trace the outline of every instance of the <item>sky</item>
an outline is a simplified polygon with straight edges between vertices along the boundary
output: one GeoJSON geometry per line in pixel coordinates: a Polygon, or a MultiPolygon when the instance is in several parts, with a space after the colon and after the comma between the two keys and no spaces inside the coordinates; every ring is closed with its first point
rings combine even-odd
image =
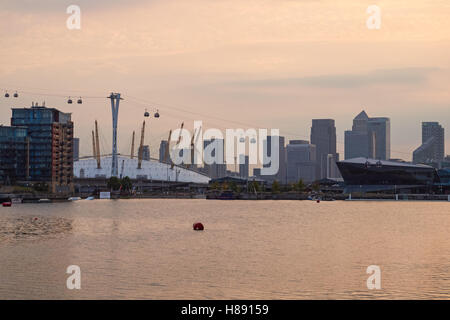
{"type": "Polygon", "coordinates": [[[152,156],[157,157],[159,142],[184,121],[187,129],[193,128],[193,120],[202,120],[205,128],[278,128],[287,139],[309,139],[312,118],[335,118],[339,153],[344,152],[344,131],[351,129],[352,119],[363,109],[371,116],[391,118],[391,156],[411,161],[412,151],[421,144],[421,121],[439,121],[446,130],[446,155],[450,153],[450,2],[435,0],[346,1],[308,0],[140,0],[117,1],[59,0],[3,0],[0,4],[0,90],[0,124],[10,124],[10,107],[29,107],[33,100],[71,113],[75,124],[75,135],[81,138],[81,155],[90,155],[92,151],[90,134],[95,120],[99,120],[101,152],[109,153],[111,149],[111,107],[106,97],[111,91],[120,92],[124,98],[120,105],[119,124],[119,153],[129,153],[133,129],[139,135],[145,109],[153,113],[158,109],[161,115],[159,119],[147,118],[145,142],[150,144],[152,156]],[[67,29],[67,6],[76,4],[81,8],[81,30],[67,29]],[[370,30],[366,24],[369,5],[377,5],[381,10],[381,29],[370,30]],[[68,96],[83,98],[83,105],[65,103],[68,96]],[[19,93],[19,98],[2,98],[5,90],[19,93]]]}

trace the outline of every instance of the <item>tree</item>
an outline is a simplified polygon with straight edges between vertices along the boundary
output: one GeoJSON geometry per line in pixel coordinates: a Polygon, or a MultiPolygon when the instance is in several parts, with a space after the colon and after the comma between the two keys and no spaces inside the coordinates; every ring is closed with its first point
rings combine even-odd
{"type": "Polygon", "coordinates": [[[113,176],[109,180],[108,178],[107,187],[110,189],[114,190],[118,190],[120,187],[121,186],[121,182],[118,178],[113,176]]]}
{"type": "Polygon", "coordinates": [[[232,191],[237,192],[237,186],[236,182],[232,181],[231,183],[230,181],[229,187],[232,191]]]}
{"type": "Polygon", "coordinates": [[[210,189],[214,190],[218,190],[220,186],[218,182],[217,181],[215,182],[210,185],[210,189]]]}
{"type": "Polygon", "coordinates": [[[122,186],[122,190],[126,190],[130,191],[132,188],[132,184],[131,179],[127,176],[123,178],[120,182],[122,186]]]}
{"type": "Polygon", "coordinates": [[[302,179],[300,179],[297,184],[296,187],[297,191],[302,192],[304,191],[306,187],[302,179]]]}
{"type": "Polygon", "coordinates": [[[272,184],[272,193],[276,194],[280,193],[280,186],[277,180],[275,180],[272,184]]]}
{"type": "Polygon", "coordinates": [[[261,190],[260,185],[258,182],[254,181],[252,181],[251,186],[251,188],[250,189],[254,191],[259,192],[261,190]]]}
{"type": "Polygon", "coordinates": [[[312,190],[318,192],[316,191],[320,191],[320,184],[316,182],[312,184],[312,190]]]}

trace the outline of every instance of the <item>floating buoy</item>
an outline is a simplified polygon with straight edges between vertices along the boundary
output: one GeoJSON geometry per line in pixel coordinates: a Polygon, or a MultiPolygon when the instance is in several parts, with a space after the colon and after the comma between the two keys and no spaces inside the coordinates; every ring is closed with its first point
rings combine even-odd
{"type": "Polygon", "coordinates": [[[37,216],[36,218],[35,216],[33,220],[35,221],[38,220],[37,216]]]}
{"type": "Polygon", "coordinates": [[[320,203],[320,199],[317,199],[316,202],[319,203],[320,203]]]}
{"type": "Polygon", "coordinates": [[[193,229],[196,231],[203,231],[204,229],[204,227],[202,223],[198,222],[193,224],[193,229]]]}
{"type": "Polygon", "coordinates": [[[11,207],[12,203],[10,202],[4,202],[2,203],[3,207],[11,207]]]}

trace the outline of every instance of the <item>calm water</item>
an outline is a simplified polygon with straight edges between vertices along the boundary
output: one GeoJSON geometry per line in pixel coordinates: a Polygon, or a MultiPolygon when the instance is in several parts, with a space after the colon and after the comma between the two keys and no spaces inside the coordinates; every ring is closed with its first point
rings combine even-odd
{"type": "Polygon", "coordinates": [[[7,208],[0,207],[0,299],[31,298],[35,299],[96,298],[103,299],[132,298],[155,299],[303,299],[309,298],[332,299],[379,298],[450,298],[450,202],[378,202],[340,201],[316,203],[312,201],[223,201],[201,200],[96,200],[48,204],[22,204],[7,208]],[[368,265],[379,265],[382,271],[381,290],[369,291],[366,286],[368,265]],[[66,267],[77,264],[81,269],[81,290],[67,290],[66,285],[66,267]],[[192,231],[192,222],[202,221],[207,229],[203,232],[192,231]]]}

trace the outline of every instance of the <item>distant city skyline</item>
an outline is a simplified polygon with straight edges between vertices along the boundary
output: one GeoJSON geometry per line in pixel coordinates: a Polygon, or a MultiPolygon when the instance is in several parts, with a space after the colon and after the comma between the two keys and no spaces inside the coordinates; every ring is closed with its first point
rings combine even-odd
{"type": "MultiPolygon", "coordinates": [[[[333,1],[245,1],[231,0],[216,2],[197,0],[186,2],[132,0],[111,2],[79,0],[77,4],[81,7],[81,30],[68,30],[65,23],[68,16],[65,10],[71,1],[44,0],[39,2],[5,1],[0,2],[0,28],[4,45],[0,50],[3,62],[0,68],[0,90],[19,91],[19,97],[14,100],[0,97],[0,109],[28,107],[34,101],[71,113],[75,124],[75,133],[80,139],[80,156],[91,155],[90,138],[94,118],[98,120],[105,142],[111,141],[111,118],[108,100],[89,96],[103,97],[112,91],[122,92],[124,99],[121,104],[119,128],[119,153],[129,153],[129,139],[133,130],[138,131],[146,107],[150,111],[160,110],[160,121],[151,121],[145,137],[152,154],[156,154],[161,140],[167,138],[169,129],[177,128],[182,121],[203,120],[205,127],[244,127],[236,122],[255,127],[281,128],[280,134],[288,140],[309,140],[311,119],[335,119],[338,153],[344,154],[344,131],[351,127],[352,116],[364,109],[369,114],[389,117],[391,121],[391,157],[412,160],[411,155],[421,142],[421,122],[439,121],[444,128],[450,128],[450,19],[450,9],[445,1],[404,0],[378,3],[383,12],[381,30],[370,30],[366,28],[367,4],[354,0],[337,3],[333,1]],[[76,99],[83,95],[83,104],[66,105],[65,101],[69,95],[76,99]]],[[[8,112],[1,112],[0,123],[10,123],[8,112]]],[[[450,130],[446,129],[446,150],[450,150],[450,130]]]]}

